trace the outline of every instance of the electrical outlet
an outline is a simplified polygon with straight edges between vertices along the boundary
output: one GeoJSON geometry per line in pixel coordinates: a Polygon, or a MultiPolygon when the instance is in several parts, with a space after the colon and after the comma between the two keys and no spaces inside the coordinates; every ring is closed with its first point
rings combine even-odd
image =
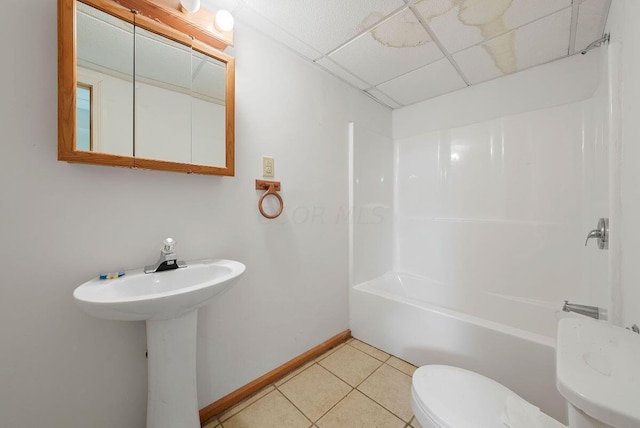
{"type": "Polygon", "coordinates": [[[263,156],[262,159],[262,173],[263,177],[274,177],[274,158],[272,157],[263,156]]]}

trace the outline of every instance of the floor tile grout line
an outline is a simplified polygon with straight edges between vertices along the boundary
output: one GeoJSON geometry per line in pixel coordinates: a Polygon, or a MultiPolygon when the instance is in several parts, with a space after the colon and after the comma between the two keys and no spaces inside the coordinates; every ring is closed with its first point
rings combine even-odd
{"type": "MultiPolygon", "coordinates": [[[[305,368],[288,379],[284,382],[279,385],[282,386],[294,379],[307,370],[313,366],[313,365],[318,364],[318,361],[314,360],[313,360],[308,361],[313,363],[309,365],[309,366],[305,368]]],[[[280,379],[272,384],[273,386],[277,388],[277,383],[284,379],[296,370],[301,369],[306,365],[309,363],[305,363],[292,371],[292,372],[284,376],[280,379]]]]}
{"type": "Polygon", "coordinates": [[[319,417],[317,421],[315,421],[316,424],[326,415],[330,412],[337,406],[347,398],[356,388],[354,388],[352,387],[350,391],[343,397],[319,417]]]}
{"type": "MultiPolygon", "coordinates": [[[[347,344],[346,342],[343,342],[326,351],[326,352],[321,355],[296,368],[276,381],[270,384],[277,388],[276,384],[286,378],[293,372],[302,368],[307,364],[312,363],[306,368],[285,381],[280,386],[285,384],[297,377],[315,364],[319,364],[322,361],[327,358],[347,344]],[[322,358],[320,361],[319,358],[322,358]]],[[[267,389],[267,386],[263,387],[267,389]]]]}
{"type": "MultiPolygon", "coordinates": [[[[414,416],[407,421],[359,389],[366,381],[384,365],[386,365],[398,372],[407,376],[411,376],[403,371],[387,363],[394,356],[355,338],[348,342],[343,342],[312,361],[313,363],[293,376],[279,386],[275,384],[287,376],[284,376],[278,380],[267,385],[261,390],[252,395],[254,396],[273,386],[273,390],[265,394],[223,421],[220,419],[220,415],[213,416],[218,420],[218,426],[224,428],[224,423],[248,409],[275,391],[279,393],[297,410],[311,423],[310,427],[316,427],[318,422],[351,394],[355,391],[359,392],[365,397],[405,423],[404,428],[412,428],[410,422],[414,416]],[[350,388],[349,392],[345,395],[315,420],[311,419],[304,411],[294,404],[284,392],[280,388],[312,367],[316,364],[346,384],[350,388]],[[362,353],[374,359],[380,363],[374,370],[359,383],[355,386],[353,386],[333,371],[320,363],[345,346],[348,345],[353,349],[362,353]],[[382,360],[370,354],[363,350],[351,345],[354,340],[358,340],[359,342],[379,351],[387,355],[386,359],[382,360]]],[[[411,363],[396,357],[397,359],[406,363],[414,367],[411,363]]]]}
{"type": "Polygon", "coordinates": [[[351,385],[347,384],[351,389],[350,391],[329,409],[325,412],[316,420],[311,419],[307,414],[295,405],[284,392],[280,391],[278,387],[276,387],[276,391],[277,390],[299,411],[314,425],[325,415],[339,403],[345,399],[355,388],[351,387],[351,385]]]}
{"type": "Polygon", "coordinates": [[[342,344],[337,345],[324,353],[313,360],[314,362],[318,363],[329,357],[339,350],[343,348],[343,347],[348,344],[345,342],[340,343],[342,344]]]}
{"type": "MultiPolygon", "coordinates": [[[[359,383],[355,386],[353,386],[345,380],[328,368],[323,366],[320,361],[316,363],[326,369],[330,373],[338,378],[344,382],[352,388],[351,391],[340,400],[319,418],[318,421],[323,417],[342,401],[346,399],[348,395],[352,393],[355,390],[362,394],[376,404],[399,419],[403,422],[407,422],[400,417],[364,393],[357,388],[360,386],[386,363],[361,350],[355,347],[351,346],[351,348],[364,354],[376,360],[379,364],[374,370],[359,383]]],[[[391,357],[389,356],[387,360],[391,357]]]]}
{"type": "MultiPolygon", "coordinates": [[[[351,345],[352,344],[346,344],[351,347],[351,348],[363,353],[368,356],[382,362],[385,362],[386,360],[382,360],[370,354],[363,350],[351,345]]],[[[390,357],[391,356],[387,357],[387,361],[390,358],[390,357]]],[[[379,350],[382,352],[385,352],[381,350],[379,350]]],[[[363,343],[365,342],[360,342],[363,343]]],[[[376,349],[378,348],[373,348],[376,349]]],[[[387,355],[389,355],[388,353],[387,355]]]]}
{"type": "MultiPolygon", "coordinates": [[[[279,387],[274,384],[274,387],[297,409],[308,419],[314,424],[315,424],[340,403],[346,399],[353,391],[357,389],[357,386],[353,386],[348,382],[328,368],[322,365],[321,362],[332,355],[340,349],[336,349],[320,361],[315,360],[314,363],[281,385],[281,387],[316,364],[337,378],[351,388],[349,392],[339,400],[320,416],[317,420],[313,420],[305,413],[295,405],[283,391],[280,391],[279,387]]],[[[367,378],[370,376],[385,363],[368,354],[367,353],[356,348],[352,347],[354,349],[380,362],[380,364],[367,378]]],[[[343,345],[339,348],[342,349],[343,345]]],[[[358,385],[362,383],[361,381],[358,385]]]]}
{"type": "Polygon", "coordinates": [[[402,421],[406,423],[403,418],[398,415],[394,412],[390,410],[371,397],[363,391],[358,388],[361,386],[365,383],[367,379],[368,379],[376,372],[386,363],[383,363],[377,368],[368,376],[356,387],[353,389],[355,389],[369,399],[402,421]]]}
{"type": "MultiPolygon", "coordinates": [[[[313,420],[288,397],[284,391],[281,391],[279,387],[274,384],[275,389],[282,395],[284,396],[286,400],[290,402],[304,417],[310,421],[312,425],[314,425],[316,421],[313,420]]],[[[309,369],[318,363],[314,361],[314,363],[279,386],[281,386],[283,386],[309,369]]]]}
{"type": "MultiPolygon", "coordinates": [[[[407,373],[387,363],[383,363],[385,364],[391,368],[403,374],[412,378],[412,375],[410,375],[407,373]]],[[[411,365],[414,367],[416,366],[411,365]]]]}
{"type": "Polygon", "coordinates": [[[277,389],[274,384],[269,384],[258,391],[251,396],[247,398],[247,400],[259,394],[270,387],[270,386],[274,386],[274,390],[271,391],[265,394],[237,412],[224,420],[220,419],[220,415],[216,416],[220,425],[222,426],[224,422],[228,421],[239,414],[243,412],[272,393],[276,391],[277,389]]]}
{"type": "Polygon", "coordinates": [[[393,357],[400,361],[401,361],[410,365],[417,368],[416,366],[408,361],[401,358],[397,356],[393,355],[391,355],[389,359],[391,359],[391,357],[393,357]]]}
{"type": "MultiPolygon", "coordinates": [[[[228,412],[229,412],[236,407],[240,406],[244,401],[243,399],[243,402],[241,402],[224,411],[219,413],[216,417],[217,417],[220,424],[222,424],[224,420],[220,417],[228,412]]],[[[251,403],[236,412],[229,416],[224,419],[225,422],[237,415],[237,414],[241,412],[252,405],[254,403],[251,403]]],[[[264,390],[262,389],[255,393],[255,395],[256,395],[262,392],[264,390]]],[[[246,398],[245,400],[250,400],[253,396],[254,395],[251,396],[246,398]]],[[[264,388],[268,388],[268,385],[267,387],[264,388]]],[[[258,400],[255,401],[259,401],[259,398],[258,400]]]]}
{"type": "Polygon", "coordinates": [[[387,356],[385,360],[381,360],[381,359],[374,356],[370,354],[365,351],[361,350],[356,347],[353,346],[348,343],[346,344],[348,345],[355,349],[360,351],[370,356],[375,359],[384,363],[390,359],[391,355],[383,351],[368,344],[357,339],[354,339],[362,343],[367,345],[386,354],[387,354],[387,356]]]}
{"type": "MultiPolygon", "coordinates": [[[[322,367],[354,389],[356,388],[376,371],[385,363],[378,360],[374,358],[376,361],[380,363],[376,368],[359,383],[356,385],[351,385],[348,381],[344,379],[339,375],[333,372],[330,368],[326,367],[319,362],[316,364],[318,364],[322,367]]],[[[364,354],[368,356],[370,355],[366,354],[364,354]]],[[[357,351],[357,348],[353,348],[356,349],[357,351]]]]}
{"type": "MultiPolygon", "coordinates": [[[[387,363],[355,347],[351,346],[351,348],[362,353],[367,356],[374,359],[380,364],[368,375],[364,378],[361,382],[354,386],[341,377],[330,369],[321,364],[321,361],[317,362],[317,364],[324,368],[332,374],[337,377],[348,385],[355,389],[356,389],[370,377],[374,373],[383,365],[387,363]]],[[[390,359],[390,355],[386,360],[390,359]]],[[[357,338],[352,340],[358,340],[357,338]]],[[[360,341],[362,343],[366,343],[361,341],[360,341]]],[[[385,351],[380,351],[383,352],[385,351]]]]}
{"type": "Polygon", "coordinates": [[[380,403],[360,389],[356,388],[358,392],[359,392],[369,399],[400,420],[406,424],[408,424],[413,417],[413,413],[412,411],[412,415],[409,419],[409,421],[407,421],[397,414],[389,409],[385,406],[380,403]]]}
{"type": "MultiPolygon", "coordinates": [[[[408,364],[412,367],[415,367],[417,369],[418,367],[410,363],[410,362],[399,357],[394,356],[396,355],[391,355],[387,361],[388,361],[392,358],[394,358],[399,361],[403,361],[401,362],[408,364]]],[[[393,367],[392,365],[391,367],[393,367]]]]}
{"type": "Polygon", "coordinates": [[[363,391],[358,388],[376,372],[382,367],[382,365],[386,365],[395,370],[403,374],[408,376],[407,374],[389,365],[389,364],[384,363],[373,372],[355,388],[361,393],[386,410],[395,416],[399,419],[407,424],[409,424],[414,415],[412,414],[411,418],[409,418],[409,421],[405,421],[402,417],[389,409],[377,401],[372,397],[371,397],[363,391]]]}
{"type": "MultiPolygon", "coordinates": [[[[381,404],[361,390],[360,387],[364,383],[376,372],[384,365],[388,366],[394,370],[406,376],[412,377],[411,376],[401,370],[398,369],[387,363],[391,358],[393,356],[389,353],[389,357],[384,361],[361,382],[355,387],[353,388],[355,389],[369,399],[399,419],[403,422],[408,425],[413,417],[413,413],[411,417],[408,421],[405,421],[402,417],[381,404]]],[[[353,348],[361,352],[365,352],[364,351],[360,351],[359,349],[352,346],[352,348],[353,348]]],[[[366,354],[374,358],[376,358],[369,354],[366,354]]],[[[360,342],[365,343],[367,342],[364,342],[360,341],[360,342]]],[[[359,339],[354,339],[357,340],[359,339]]],[[[377,349],[379,348],[374,348],[377,349]]]]}
{"type": "Polygon", "coordinates": [[[382,363],[374,370],[354,388],[357,389],[364,383],[376,372],[386,363],[382,363]]]}
{"type": "MultiPolygon", "coordinates": [[[[347,344],[345,341],[326,352],[318,358],[323,357],[322,360],[314,359],[312,364],[302,370],[280,385],[275,384],[286,377],[284,376],[279,380],[269,385],[264,387],[264,390],[270,386],[273,386],[275,391],[277,391],[303,415],[306,419],[310,421],[312,426],[313,426],[328,412],[351,393],[355,388],[331,371],[320,364],[320,361],[324,360],[347,344]],[[316,364],[326,370],[331,374],[335,376],[351,388],[351,390],[343,397],[337,403],[324,413],[315,421],[294,403],[289,398],[284,392],[280,390],[280,386],[283,386],[300,375],[305,372],[316,364]]],[[[242,412],[255,403],[255,402],[240,410],[238,413],[242,412]]],[[[260,401],[263,397],[255,401],[260,401]]],[[[304,368],[304,365],[300,366],[304,368]]],[[[265,395],[269,395],[270,393],[265,395]]]]}
{"type": "Polygon", "coordinates": [[[310,427],[311,426],[315,425],[315,421],[314,421],[294,403],[289,398],[286,394],[277,387],[275,387],[278,392],[297,410],[311,423],[310,427]]]}

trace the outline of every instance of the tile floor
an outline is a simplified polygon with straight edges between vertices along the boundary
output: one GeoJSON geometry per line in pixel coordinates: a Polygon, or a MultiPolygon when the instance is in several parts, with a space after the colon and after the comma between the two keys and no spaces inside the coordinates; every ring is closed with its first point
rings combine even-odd
{"type": "Polygon", "coordinates": [[[421,428],[412,413],[410,406],[411,377],[416,367],[356,339],[351,339],[303,366],[206,423],[203,428],[355,428],[359,427],[376,428],[421,428]]]}

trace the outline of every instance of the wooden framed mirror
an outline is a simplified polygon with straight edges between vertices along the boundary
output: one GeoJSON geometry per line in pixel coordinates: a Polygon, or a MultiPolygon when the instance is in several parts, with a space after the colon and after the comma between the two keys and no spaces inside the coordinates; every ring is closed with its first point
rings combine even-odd
{"type": "MultiPolygon", "coordinates": [[[[195,37],[164,24],[112,0],[58,0],[58,64],[59,70],[58,159],[63,161],[203,174],[234,176],[234,152],[235,68],[234,59],[211,46],[195,37]]],[[[130,0],[140,6],[155,8],[160,7],[146,0],[130,0]]]]}

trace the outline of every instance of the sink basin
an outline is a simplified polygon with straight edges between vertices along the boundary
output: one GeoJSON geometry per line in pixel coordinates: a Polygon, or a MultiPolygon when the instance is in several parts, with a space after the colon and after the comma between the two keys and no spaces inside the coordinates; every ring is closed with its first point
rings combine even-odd
{"type": "Polygon", "coordinates": [[[209,259],[187,263],[187,267],[169,271],[145,274],[142,269],[127,271],[125,275],[117,279],[103,280],[96,278],[86,282],[75,289],[73,295],[78,305],[86,312],[95,317],[114,320],[132,321],[141,320],[154,320],[175,318],[187,313],[207,303],[215,296],[228,289],[245,270],[245,266],[240,262],[222,259],[209,259]]]}
{"type": "Polygon", "coordinates": [[[147,274],[141,269],[129,271],[120,278],[105,280],[95,278],[77,287],[73,294],[75,301],[84,311],[96,317],[114,320],[146,322],[148,364],[147,428],[200,428],[198,411],[196,371],[197,309],[233,285],[245,270],[245,265],[240,262],[222,259],[209,259],[187,263],[187,267],[147,274]]]}
{"type": "Polygon", "coordinates": [[[570,404],[595,420],[610,426],[622,428],[640,426],[640,407],[637,400],[640,395],[640,335],[624,329],[601,322],[584,319],[567,318],[560,321],[558,331],[557,364],[557,388],[570,404]]]}

